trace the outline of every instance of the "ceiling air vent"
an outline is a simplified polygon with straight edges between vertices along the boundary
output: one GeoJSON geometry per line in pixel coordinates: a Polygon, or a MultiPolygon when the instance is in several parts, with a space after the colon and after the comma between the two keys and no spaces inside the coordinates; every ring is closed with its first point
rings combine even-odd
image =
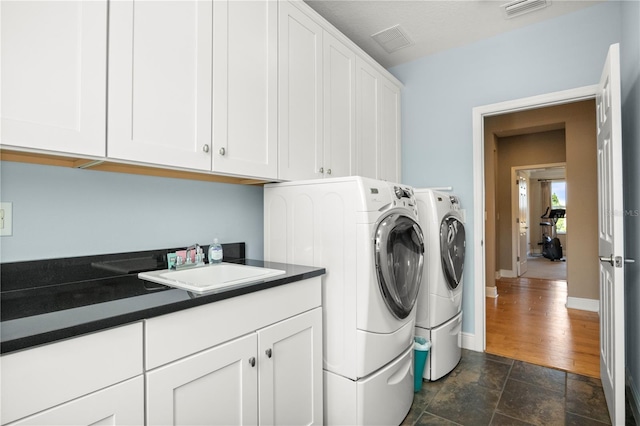
{"type": "Polygon", "coordinates": [[[508,19],[544,8],[550,5],[551,0],[517,0],[502,5],[501,7],[503,8],[505,16],[508,19]]]}
{"type": "Polygon", "coordinates": [[[413,43],[399,25],[393,26],[370,36],[379,44],[380,44],[387,53],[391,53],[408,46],[412,45],[413,43]]]}

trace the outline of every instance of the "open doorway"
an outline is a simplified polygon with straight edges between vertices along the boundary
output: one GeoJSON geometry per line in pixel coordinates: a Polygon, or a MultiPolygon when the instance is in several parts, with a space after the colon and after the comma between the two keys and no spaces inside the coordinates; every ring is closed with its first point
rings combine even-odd
{"type": "MultiPolygon", "coordinates": [[[[562,281],[567,281],[567,263],[569,259],[569,250],[567,242],[568,232],[568,217],[570,213],[566,200],[566,164],[541,165],[517,169],[517,173],[523,174],[527,186],[529,223],[525,256],[527,265],[526,271],[517,275],[523,277],[562,281]]],[[[523,253],[522,248],[517,255],[522,259],[523,253]]]]}
{"type": "Polygon", "coordinates": [[[484,159],[485,209],[487,213],[485,224],[485,265],[487,290],[493,285],[496,297],[486,299],[486,351],[492,353],[599,378],[599,339],[597,308],[599,298],[597,264],[591,262],[597,252],[597,186],[595,104],[592,99],[572,103],[485,117],[484,159]],[[549,191],[552,182],[564,182],[564,194],[559,194],[566,212],[568,204],[580,206],[564,217],[563,230],[560,234],[555,226],[543,227],[539,223],[550,222],[550,218],[540,218],[548,207],[560,207],[560,199],[553,204],[551,193],[547,205],[542,199],[542,185],[549,191]],[[543,247],[539,245],[545,236],[564,241],[565,252],[557,259],[545,259],[543,247]],[[532,267],[537,260],[542,260],[541,266],[555,266],[561,276],[536,277],[532,267]],[[564,176],[543,175],[549,168],[540,165],[551,165],[564,166],[564,176]],[[569,219],[574,230],[571,235],[565,231],[569,219]],[[526,186],[526,203],[521,202],[523,186],[526,186]],[[572,262],[560,261],[570,255],[572,262]]]}
{"type": "Polygon", "coordinates": [[[512,167],[511,174],[512,189],[511,194],[512,254],[513,274],[508,276],[557,280],[567,281],[566,269],[568,257],[567,232],[567,217],[568,213],[566,198],[566,163],[555,163],[553,164],[533,164],[512,167]]]}

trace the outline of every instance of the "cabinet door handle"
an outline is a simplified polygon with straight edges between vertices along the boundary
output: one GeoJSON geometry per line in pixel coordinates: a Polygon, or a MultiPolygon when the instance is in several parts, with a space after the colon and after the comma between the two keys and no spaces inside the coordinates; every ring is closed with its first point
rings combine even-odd
{"type": "Polygon", "coordinates": [[[251,357],[250,359],[249,357],[249,364],[253,367],[255,367],[256,361],[255,357],[251,357]]]}
{"type": "Polygon", "coordinates": [[[226,152],[225,148],[223,146],[221,149],[220,147],[219,153],[220,155],[224,156],[226,152]]]}
{"type": "Polygon", "coordinates": [[[205,144],[202,149],[203,149],[203,152],[208,153],[209,151],[209,145],[207,144],[205,144]]]}
{"type": "Polygon", "coordinates": [[[331,169],[328,169],[327,172],[327,174],[331,175],[331,169]]]}
{"type": "Polygon", "coordinates": [[[319,173],[324,173],[324,169],[325,168],[321,167],[320,166],[319,173]]]}
{"type": "Polygon", "coordinates": [[[272,349],[270,348],[266,350],[265,353],[269,359],[270,358],[272,357],[272,349]]]}

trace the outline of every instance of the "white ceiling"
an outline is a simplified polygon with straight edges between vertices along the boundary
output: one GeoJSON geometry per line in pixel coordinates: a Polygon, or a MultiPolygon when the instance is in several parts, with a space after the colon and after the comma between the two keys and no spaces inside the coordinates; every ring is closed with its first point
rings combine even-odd
{"type": "Polygon", "coordinates": [[[387,68],[447,49],[464,45],[499,34],[591,6],[606,0],[591,1],[575,0],[551,0],[549,7],[510,19],[505,19],[502,5],[508,1],[483,0],[304,0],[314,9],[382,65],[387,68]],[[369,36],[399,23],[414,44],[389,54],[369,36]]]}

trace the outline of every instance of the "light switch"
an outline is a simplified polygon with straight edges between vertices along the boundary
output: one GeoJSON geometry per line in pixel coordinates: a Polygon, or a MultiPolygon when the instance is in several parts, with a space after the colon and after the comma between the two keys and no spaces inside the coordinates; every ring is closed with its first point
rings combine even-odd
{"type": "Polygon", "coordinates": [[[12,202],[0,202],[0,236],[12,236],[12,202]]]}

